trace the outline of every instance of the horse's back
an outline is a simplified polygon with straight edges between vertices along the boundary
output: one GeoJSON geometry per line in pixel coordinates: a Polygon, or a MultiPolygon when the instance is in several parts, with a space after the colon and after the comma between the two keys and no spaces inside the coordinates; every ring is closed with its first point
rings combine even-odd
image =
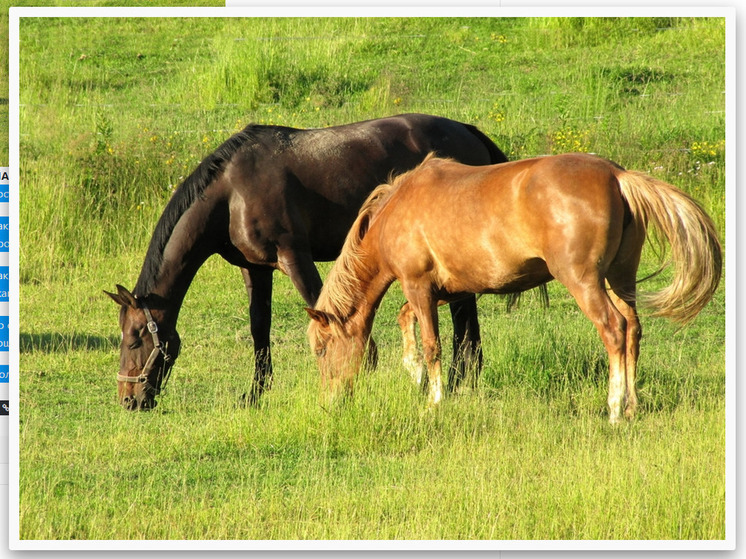
{"type": "Polygon", "coordinates": [[[359,176],[369,190],[396,174],[409,170],[421,162],[429,152],[435,152],[440,156],[454,159],[468,165],[486,165],[507,161],[506,157],[493,142],[473,126],[439,116],[412,113],[318,129],[294,130],[290,138],[292,149],[288,156],[298,166],[322,163],[334,172],[336,164],[340,164],[339,172],[359,176]]]}
{"type": "Polygon", "coordinates": [[[431,152],[445,158],[450,158],[467,165],[485,165],[506,162],[507,158],[501,150],[484,134],[474,126],[446,118],[437,116],[413,113],[390,117],[392,121],[402,127],[406,135],[417,147],[418,152],[422,157],[431,152]]]}
{"type": "MultiPolygon", "coordinates": [[[[450,197],[458,197],[458,204],[451,209],[465,208],[472,205],[488,211],[502,212],[506,215],[518,214],[520,209],[530,214],[540,214],[562,204],[573,204],[584,210],[610,204],[622,199],[616,175],[624,170],[611,161],[592,155],[581,153],[571,153],[552,156],[539,157],[474,168],[456,161],[433,158],[427,160],[418,168],[408,188],[422,191],[413,196],[446,200],[450,197]]],[[[520,219],[529,219],[524,214],[520,219]]]]}

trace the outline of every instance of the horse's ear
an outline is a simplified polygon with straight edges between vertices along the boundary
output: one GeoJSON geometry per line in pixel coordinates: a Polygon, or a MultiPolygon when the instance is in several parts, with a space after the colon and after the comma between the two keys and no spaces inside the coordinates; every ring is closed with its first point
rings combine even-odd
{"type": "Polygon", "coordinates": [[[366,215],[362,216],[360,220],[358,225],[357,234],[358,242],[362,241],[366,234],[369,228],[370,224],[370,215],[366,215]]]}
{"type": "Polygon", "coordinates": [[[116,286],[118,293],[114,294],[107,291],[103,291],[117,303],[123,306],[130,306],[136,309],[137,305],[137,302],[134,296],[125,288],[118,284],[116,286]]]}
{"type": "Polygon", "coordinates": [[[118,304],[123,305],[123,303],[120,299],[118,295],[105,290],[102,291],[118,304]]]}
{"type": "Polygon", "coordinates": [[[318,310],[310,308],[305,308],[311,319],[319,323],[323,327],[328,327],[329,325],[335,318],[334,316],[323,311],[318,310]]]}

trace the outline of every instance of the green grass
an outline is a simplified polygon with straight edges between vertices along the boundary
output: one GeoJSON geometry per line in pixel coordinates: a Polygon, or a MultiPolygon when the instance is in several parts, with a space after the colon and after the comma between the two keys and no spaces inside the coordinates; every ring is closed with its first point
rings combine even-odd
{"type": "Polygon", "coordinates": [[[132,18],[112,36],[109,20],[35,19],[21,22],[21,155],[34,199],[21,198],[21,220],[32,223],[22,250],[24,282],[53,276],[68,266],[89,263],[98,256],[145,245],[152,226],[174,186],[231,133],[251,122],[316,127],[411,111],[435,113],[474,123],[490,135],[513,158],[568,151],[594,151],[633,169],[649,171],[699,196],[723,226],[724,200],[724,88],[723,22],[686,21],[666,31],[627,31],[628,40],[556,49],[558,29],[520,20],[358,19],[282,20],[208,19],[153,20],[132,18]],[[77,243],[75,225],[89,223],[92,243],[77,243]],[[31,258],[25,247],[35,247],[31,258]]]}
{"type": "MultiPolygon", "coordinates": [[[[23,373],[21,411],[21,533],[23,538],[434,539],[716,539],[724,537],[724,427],[722,335],[698,338],[697,346],[687,345],[687,334],[674,335],[667,323],[649,318],[643,347],[640,419],[616,429],[606,422],[606,357],[589,321],[567,309],[573,305],[560,288],[552,289],[552,308],[546,312],[529,296],[519,310],[507,315],[500,299],[486,296],[479,301],[485,336],[486,366],[478,392],[448,399],[436,412],[424,413],[424,402],[398,363],[400,349],[393,323],[400,295],[394,290],[381,312],[374,332],[382,350],[379,370],[360,377],[353,403],[330,412],[318,406],[318,374],[305,342],[301,301],[286,278],[278,278],[275,347],[277,368],[275,386],[259,410],[236,408],[237,397],[249,387],[251,355],[242,289],[236,270],[216,260],[203,270],[187,300],[181,322],[184,350],[167,391],[153,413],[127,414],[115,404],[114,383],[117,337],[111,326],[117,311],[109,302],[94,296],[99,279],[113,279],[125,269],[118,260],[100,277],[77,278],[76,297],[67,297],[46,324],[31,313],[53,294],[39,286],[24,289],[23,373]],[[211,306],[204,305],[212,285],[226,288],[211,306]],[[86,299],[85,326],[81,326],[79,299],[86,299]],[[671,348],[683,352],[672,361],[671,348]]],[[[722,333],[720,314],[710,309],[697,322],[722,333]]]]}
{"type": "MultiPolygon", "coordinates": [[[[696,196],[724,232],[724,26],[722,20],[389,19],[131,20],[50,19],[21,21],[21,205],[20,538],[25,539],[723,539],[725,535],[725,290],[683,331],[664,321],[643,316],[639,419],[616,429],[607,424],[607,360],[597,333],[561,285],[551,285],[549,311],[531,294],[509,315],[498,297],[483,297],[479,303],[485,349],[485,369],[476,392],[449,398],[431,414],[399,364],[400,340],[394,316],[402,298],[397,287],[385,298],[373,331],[382,354],[378,371],[360,375],[353,402],[328,412],[318,405],[319,377],[305,338],[307,322],[301,299],[286,278],[276,274],[273,340],[276,384],[258,409],[237,408],[238,397],[249,389],[253,364],[245,293],[238,271],[218,259],[207,261],[188,294],[178,324],[184,347],[167,390],[152,413],[128,414],[116,405],[114,376],[118,361],[117,309],[101,290],[134,285],[154,224],[174,186],[230,133],[253,121],[311,128],[410,111],[434,113],[477,124],[513,158],[566,151],[591,151],[672,182],[696,196]]],[[[451,339],[447,311],[441,311],[443,339],[451,339]]],[[[640,276],[656,269],[652,255],[646,254],[640,276]]]]}

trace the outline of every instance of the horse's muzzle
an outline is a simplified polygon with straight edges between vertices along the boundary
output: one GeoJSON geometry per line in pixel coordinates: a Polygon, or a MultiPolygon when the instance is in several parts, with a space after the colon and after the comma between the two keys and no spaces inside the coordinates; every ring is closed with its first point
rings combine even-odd
{"type": "Polygon", "coordinates": [[[120,404],[128,411],[148,411],[154,409],[157,405],[157,401],[152,397],[145,395],[138,397],[133,395],[124,397],[120,400],[120,404]]]}

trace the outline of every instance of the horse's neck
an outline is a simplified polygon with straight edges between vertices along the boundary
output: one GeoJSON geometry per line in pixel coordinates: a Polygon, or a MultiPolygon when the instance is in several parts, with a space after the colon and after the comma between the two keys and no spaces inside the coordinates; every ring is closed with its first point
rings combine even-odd
{"type": "Polygon", "coordinates": [[[392,281],[386,279],[378,275],[368,283],[364,298],[359,302],[359,325],[366,341],[370,336],[374,318],[381,301],[392,281]]]}
{"type": "Polygon", "coordinates": [[[209,216],[212,209],[195,204],[182,214],[166,238],[157,241],[155,233],[134,292],[139,296],[154,295],[165,303],[167,319],[175,325],[184,298],[197,272],[209,256],[217,251],[216,239],[220,236],[210,232],[209,216]]]}
{"type": "Polygon", "coordinates": [[[318,308],[335,314],[344,321],[350,334],[359,334],[366,338],[370,335],[374,318],[378,307],[386,291],[393,280],[385,277],[377,271],[355,275],[354,278],[347,277],[342,280],[332,278],[332,281],[339,281],[345,285],[332,286],[327,284],[333,290],[338,289],[333,304],[320,298],[318,308]]]}

